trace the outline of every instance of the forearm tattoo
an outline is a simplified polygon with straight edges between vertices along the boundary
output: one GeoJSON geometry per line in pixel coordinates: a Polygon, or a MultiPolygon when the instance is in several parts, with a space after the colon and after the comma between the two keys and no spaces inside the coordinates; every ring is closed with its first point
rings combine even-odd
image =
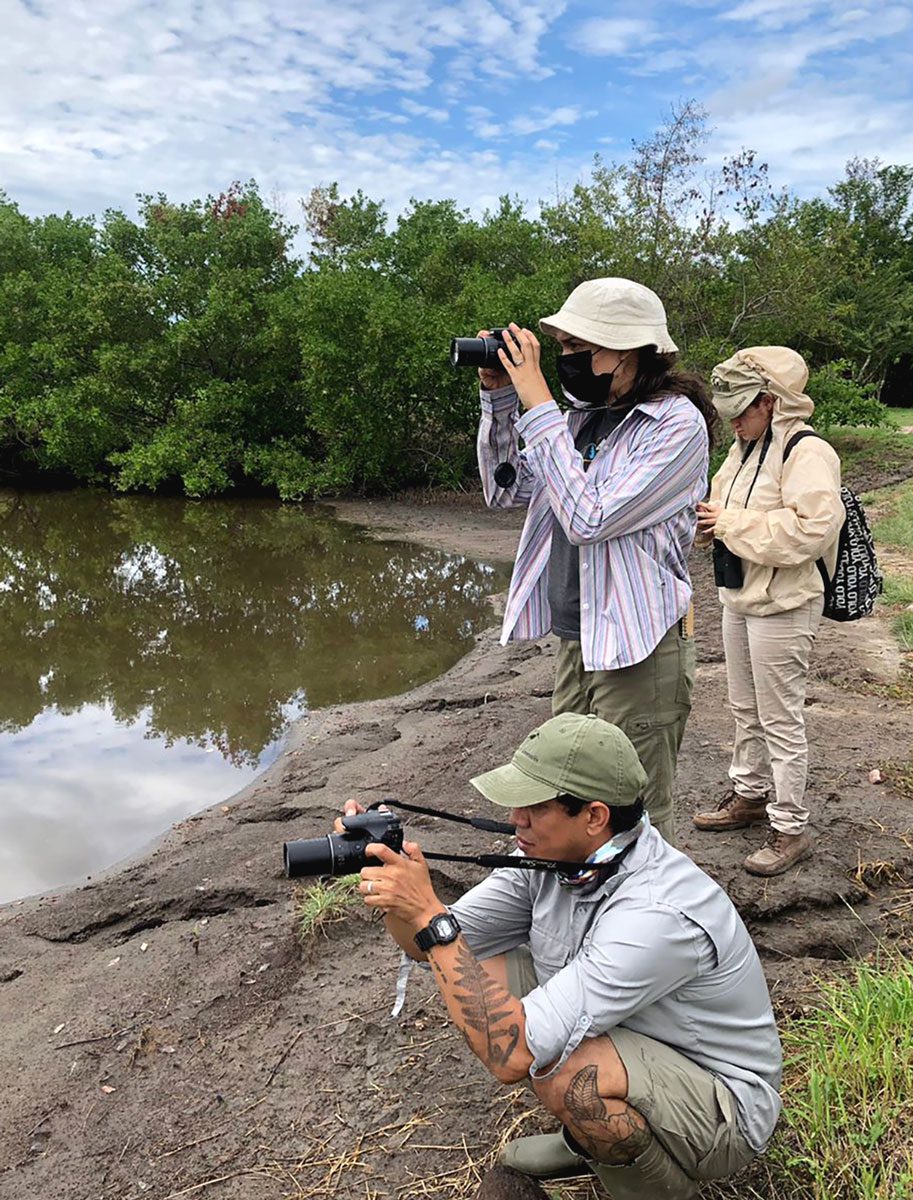
{"type": "MultiPolygon", "coordinates": [[[[451,994],[456,1010],[456,1020],[472,1050],[491,1070],[507,1063],[519,1043],[520,1027],[514,1018],[515,1000],[508,991],[491,977],[474,957],[464,939],[460,937],[456,944],[455,977],[451,994]]],[[[432,966],[443,983],[447,983],[446,976],[432,956],[432,966]]]]}
{"type": "Polygon", "coordinates": [[[643,1117],[622,1099],[605,1100],[598,1092],[597,1066],[589,1065],[580,1070],[572,1079],[566,1090],[564,1101],[572,1135],[598,1161],[613,1165],[631,1163],[646,1150],[652,1138],[652,1134],[643,1117]]]}

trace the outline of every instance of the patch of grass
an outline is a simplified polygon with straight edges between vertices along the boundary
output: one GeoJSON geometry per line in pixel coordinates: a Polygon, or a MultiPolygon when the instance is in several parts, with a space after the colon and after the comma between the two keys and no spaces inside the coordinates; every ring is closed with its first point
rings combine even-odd
{"type": "Polygon", "coordinates": [[[895,487],[874,493],[873,498],[878,507],[879,515],[872,530],[877,542],[913,553],[913,479],[895,487]]]}
{"type": "Polygon", "coordinates": [[[870,429],[838,427],[828,431],[827,438],[840,455],[844,480],[850,487],[858,488],[872,485],[868,481],[891,475],[913,474],[913,434],[901,434],[896,426],[870,429]]]}
{"type": "Polygon", "coordinates": [[[899,643],[902,650],[907,654],[913,653],[913,611],[896,611],[913,607],[913,576],[885,575],[883,592],[879,602],[887,608],[895,610],[896,614],[892,623],[892,630],[899,643]]]}
{"type": "Polygon", "coordinates": [[[884,581],[884,587],[881,600],[888,605],[901,605],[913,604],[913,577],[886,575],[884,581]]]}
{"type": "Polygon", "coordinates": [[[905,612],[896,617],[893,623],[892,628],[902,647],[905,651],[913,652],[913,612],[905,612]]]}
{"type": "MultiPolygon", "coordinates": [[[[913,561],[913,479],[904,484],[876,493],[874,499],[878,507],[879,516],[873,526],[873,533],[877,543],[898,551],[913,561]]],[[[900,608],[913,604],[913,575],[887,575],[884,582],[883,603],[900,608]]],[[[893,631],[904,651],[913,653],[913,612],[903,611],[896,615],[892,624],[893,631]]]]}
{"type": "Polygon", "coordinates": [[[909,1136],[908,1104],[913,1086],[913,964],[898,953],[879,964],[860,964],[850,978],[826,982],[813,1014],[789,1021],[782,1030],[785,1054],[784,1112],[780,1133],[771,1151],[772,1164],[786,1176],[789,1184],[804,1183],[808,1200],[902,1200],[913,1193],[913,1148],[909,1136]]]}
{"type": "Polygon", "coordinates": [[[298,941],[307,942],[319,932],[325,932],[326,926],[342,919],[359,904],[360,896],[357,890],[359,877],[355,875],[325,881],[317,880],[308,887],[296,889],[294,900],[294,914],[298,941]]]}
{"type": "Polygon", "coordinates": [[[903,800],[913,802],[913,759],[904,761],[890,761],[883,763],[881,768],[884,779],[888,786],[903,800]]]}
{"type": "Polygon", "coordinates": [[[888,420],[894,425],[898,427],[906,427],[913,426],[913,408],[888,408],[888,420]]]}

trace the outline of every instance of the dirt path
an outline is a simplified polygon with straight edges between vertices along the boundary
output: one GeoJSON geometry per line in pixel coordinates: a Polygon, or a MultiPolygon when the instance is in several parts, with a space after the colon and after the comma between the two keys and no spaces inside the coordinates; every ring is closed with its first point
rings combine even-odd
{"type": "MultiPolygon", "coordinates": [[[[501,648],[491,630],[449,674],[405,696],[318,712],[296,728],[285,756],[238,796],[178,825],[149,855],[81,889],[0,909],[0,1077],[0,1200],[229,1200],[471,1196],[478,1165],[500,1135],[536,1122],[524,1093],[493,1084],[444,1021],[426,976],[414,973],[402,1019],[389,1019],[398,964],[389,942],[358,910],[303,953],[292,931],[292,889],[281,873],[282,840],[325,833],[344,798],[393,796],[465,812],[478,810],[467,777],[505,760],[522,736],[548,714],[554,655],[550,642],[501,648]]],[[[701,835],[687,818],[724,789],[730,739],[718,606],[704,560],[694,563],[700,662],[695,704],[682,752],[677,793],[682,846],[729,890],[757,940],[775,997],[785,1008],[804,1003],[803,984],[811,971],[910,932],[892,911],[910,903],[913,855],[913,710],[889,697],[899,657],[884,621],[823,629],[808,699],[813,820],[818,856],[785,877],[764,882],[747,877],[738,864],[762,834],[701,835]],[[873,786],[867,774],[880,767],[886,782],[873,786]]],[[[469,553],[511,559],[518,534],[515,514],[487,514],[469,503],[453,507],[341,504],[340,514],[394,534],[469,553]]],[[[456,851],[492,842],[419,817],[409,827],[425,847],[456,851]]],[[[451,899],[479,874],[455,866],[437,876],[442,895],[451,899]]]]}

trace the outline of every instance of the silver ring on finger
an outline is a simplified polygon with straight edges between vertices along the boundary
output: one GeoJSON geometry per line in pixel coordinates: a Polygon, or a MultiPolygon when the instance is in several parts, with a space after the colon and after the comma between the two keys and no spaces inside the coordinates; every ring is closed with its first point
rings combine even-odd
{"type": "Polygon", "coordinates": [[[368,895],[372,895],[375,889],[373,880],[369,880],[367,883],[366,891],[368,895]]]}
{"type": "Polygon", "coordinates": [[[519,366],[524,365],[525,361],[524,356],[520,356],[513,359],[514,365],[519,366]]]}

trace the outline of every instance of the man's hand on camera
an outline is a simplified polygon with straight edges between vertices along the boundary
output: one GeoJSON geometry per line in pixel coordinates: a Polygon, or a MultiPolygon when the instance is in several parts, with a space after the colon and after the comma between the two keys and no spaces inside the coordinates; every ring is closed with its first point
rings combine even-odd
{"type": "MultiPolygon", "coordinates": [[[[481,388],[489,391],[511,385],[510,376],[504,371],[496,368],[480,368],[478,372],[481,388]]],[[[491,330],[480,330],[476,336],[485,337],[490,336],[491,330]]]]}
{"type": "MultiPolygon", "coordinates": [[[[345,817],[364,814],[368,811],[366,807],[353,799],[348,799],[343,806],[343,813],[345,817]]],[[[341,818],[336,818],[333,826],[335,834],[344,834],[346,831],[341,818]]],[[[387,805],[381,804],[377,811],[386,812],[390,811],[387,805]]]]}
{"type": "Polygon", "coordinates": [[[359,889],[367,907],[379,909],[407,925],[414,934],[426,927],[432,917],[443,911],[445,906],[436,897],[426,862],[417,843],[405,841],[402,855],[381,843],[370,843],[365,851],[368,856],[380,860],[383,865],[362,868],[359,889]]]}
{"type": "MultiPolygon", "coordinates": [[[[366,807],[353,799],[346,801],[343,807],[343,811],[344,817],[348,817],[363,814],[367,811],[366,807]]],[[[345,828],[341,818],[336,818],[334,822],[333,829],[336,834],[345,834],[345,828]]]]}
{"type": "Polygon", "coordinates": [[[513,321],[504,331],[504,339],[509,352],[498,350],[499,358],[516,390],[523,408],[529,410],[553,399],[548,385],[540,368],[541,347],[535,335],[529,329],[522,329],[513,321]]]}

